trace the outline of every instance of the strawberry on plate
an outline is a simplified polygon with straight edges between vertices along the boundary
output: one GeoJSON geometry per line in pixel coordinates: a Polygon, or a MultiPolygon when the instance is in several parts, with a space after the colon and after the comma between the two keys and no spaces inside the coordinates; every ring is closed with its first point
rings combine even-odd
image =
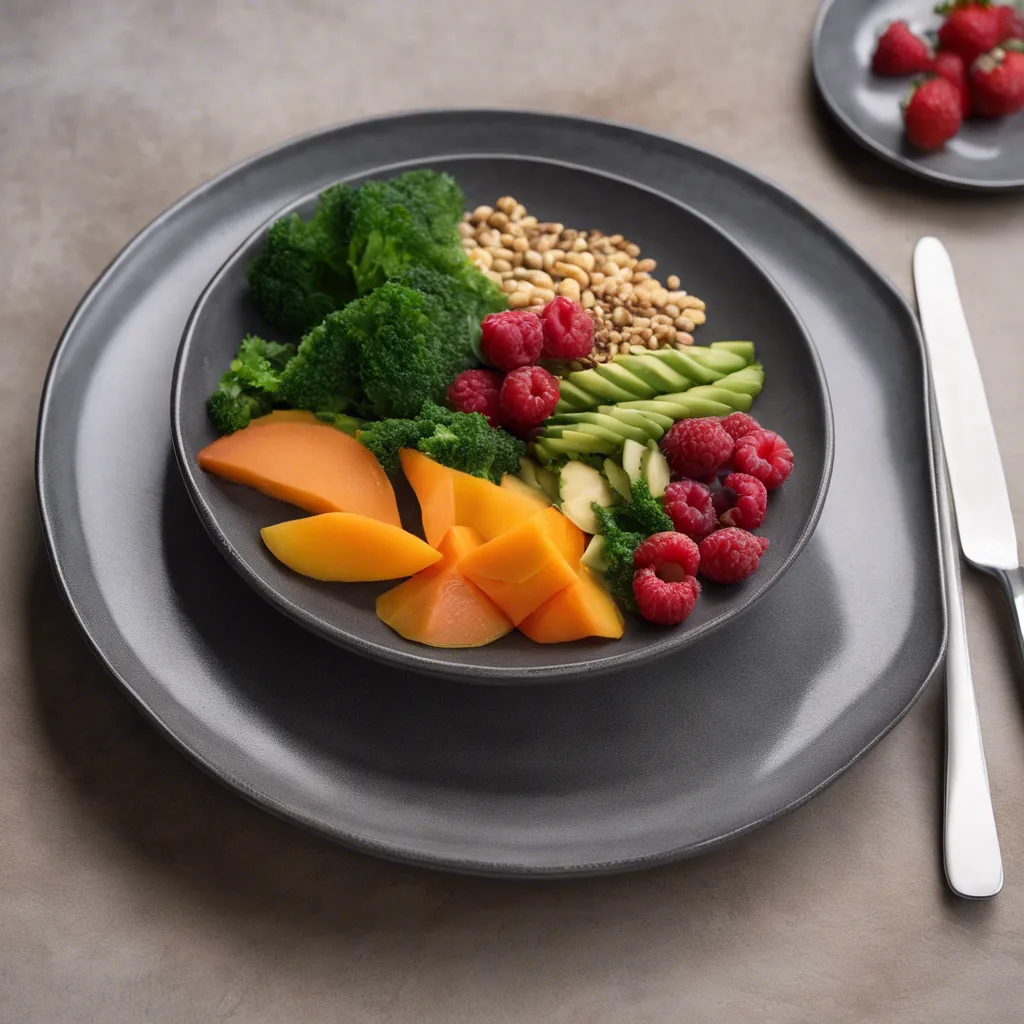
{"type": "Polygon", "coordinates": [[[872,61],[872,70],[879,75],[889,77],[900,77],[930,70],[932,62],[932,52],[925,40],[914,34],[904,20],[891,22],[879,39],[872,61]]]}
{"type": "Polygon", "coordinates": [[[970,114],[971,104],[967,68],[962,58],[957,54],[951,51],[941,51],[936,53],[933,65],[933,70],[935,74],[951,82],[956,88],[961,98],[961,108],[962,114],[965,118],[970,114]]]}
{"type": "Polygon", "coordinates": [[[994,7],[998,19],[999,33],[998,41],[1002,43],[1010,39],[1016,39],[1024,41],[1024,11],[1012,4],[1001,4],[994,7]]]}
{"type": "Polygon", "coordinates": [[[956,87],[944,77],[933,77],[916,86],[906,101],[903,108],[905,129],[908,140],[917,148],[927,151],[939,149],[958,132],[963,120],[962,99],[956,87]]]}
{"type": "Polygon", "coordinates": [[[1024,54],[1011,49],[997,48],[979,58],[971,68],[970,85],[973,111],[980,117],[995,118],[1011,115],[1024,109],[1024,54]]]}
{"type": "Polygon", "coordinates": [[[957,53],[969,65],[981,55],[991,50],[1000,42],[1001,16],[989,3],[965,2],[958,1],[938,9],[947,16],[938,33],[939,49],[957,53]]]}

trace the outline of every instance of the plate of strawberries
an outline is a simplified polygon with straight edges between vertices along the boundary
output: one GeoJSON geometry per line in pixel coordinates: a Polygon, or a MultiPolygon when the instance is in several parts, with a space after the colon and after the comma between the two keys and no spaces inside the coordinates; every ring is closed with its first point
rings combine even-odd
{"type": "Polygon", "coordinates": [[[948,185],[973,189],[1010,189],[1024,186],[1024,0],[1006,3],[952,1],[936,6],[926,0],[828,0],[821,10],[814,38],[813,66],[816,83],[829,110],[854,138],[889,162],[911,172],[948,185]]]}

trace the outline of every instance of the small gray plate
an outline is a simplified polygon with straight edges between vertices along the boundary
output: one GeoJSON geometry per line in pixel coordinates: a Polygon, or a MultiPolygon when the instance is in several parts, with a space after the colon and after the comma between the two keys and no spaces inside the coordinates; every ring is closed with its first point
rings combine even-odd
{"type": "MultiPolygon", "coordinates": [[[[403,639],[377,618],[374,599],[396,583],[325,584],[294,573],[276,560],[259,539],[261,527],[302,516],[295,508],[198,470],[195,455],[217,437],[206,413],[206,400],[246,333],[267,334],[267,327],[253,308],[245,281],[246,266],[266,240],[263,226],[224,264],[200,298],[185,330],[172,384],[172,430],[180,469],[200,517],[219,548],[242,576],[276,607],[315,633],[360,653],[403,668],[477,681],[514,683],[563,681],[623,668],[668,655],[704,637],[752,607],[790,568],[811,536],[826,495],[832,462],[832,417],[820,361],[795,311],[764,271],[737,244],[704,217],[657,192],[619,178],[560,163],[534,159],[474,156],[429,161],[430,167],[451,173],[462,187],[471,208],[512,193],[540,218],[623,233],[659,262],[661,273],[678,273],[688,290],[708,302],[709,322],[698,330],[700,342],[741,338],[754,340],[766,371],[766,386],[751,410],[761,423],[785,436],[796,454],[796,468],[785,486],[772,493],[762,533],[772,542],[756,574],[738,586],[705,585],[695,611],[685,623],[668,630],[628,614],[626,634],[618,641],[594,640],[552,645],[535,644],[517,630],[487,647],[463,650],[434,649],[403,639]]],[[[395,487],[405,528],[419,531],[419,505],[398,473],[395,487]]],[[[287,208],[307,214],[316,199],[308,196],[287,208]]]]}
{"type": "Polygon", "coordinates": [[[834,232],[788,195],[733,164],[678,142],[634,129],[575,118],[497,111],[442,111],[384,118],[340,127],[289,143],[227,172],[183,199],[133,240],[84,299],[64,333],[45,383],[37,448],[37,487],[48,550],[72,612],[104,664],[157,726],[201,765],[254,802],[325,836],[377,855],[454,870],[508,876],[593,874],[645,867],[704,851],[786,812],[819,791],[853,763],[904,715],[941,662],[945,636],[930,427],[926,411],[923,349],[914,317],[904,300],[834,232]],[[643,668],[557,686],[479,686],[402,672],[331,645],[285,618],[247,586],[216,551],[194,512],[176,463],[163,413],[183,327],[199,294],[230,254],[289,198],[402,161],[430,162],[483,151],[562,160],[629,177],[689,203],[729,231],[773,273],[814,336],[831,386],[835,425],[835,469],[820,523],[800,559],[755,609],[688,649],[643,668]]]}
{"type": "Polygon", "coordinates": [[[998,120],[968,119],[957,135],[936,153],[922,153],[905,141],[900,104],[911,88],[912,78],[892,79],[875,76],[870,67],[877,38],[889,22],[903,18],[915,32],[935,31],[941,22],[932,0],[828,0],[823,4],[815,30],[812,51],[814,76],[823,99],[835,118],[854,138],[888,162],[918,176],[950,186],[975,190],[1005,190],[1024,187],[1024,115],[998,120]]]}

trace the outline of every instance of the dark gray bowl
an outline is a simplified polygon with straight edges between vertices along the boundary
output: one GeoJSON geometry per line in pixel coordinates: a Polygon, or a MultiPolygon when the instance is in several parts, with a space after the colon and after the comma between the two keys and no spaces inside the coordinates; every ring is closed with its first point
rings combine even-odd
{"type": "MultiPolygon", "coordinates": [[[[454,174],[472,206],[512,193],[539,217],[626,234],[657,260],[662,274],[679,273],[685,289],[707,300],[709,321],[699,332],[700,343],[736,338],[753,338],[767,373],[767,386],[752,410],[762,422],[783,434],[796,452],[796,470],[786,485],[772,496],[763,532],[772,542],[757,574],[739,587],[707,585],[694,613],[683,625],[665,631],[631,616],[623,639],[539,646],[516,632],[483,649],[438,650],[403,640],[375,617],[375,597],[394,584],[325,584],[295,574],[276,561],[260,542],[259,528],[303,514],[291,507],[197,470],[195,453],[217,437],[206,415],[205,401],[246,332],[270,333],[249,302],[244,269],[263,241],[265,224],[232,255],[204,291],[187,323],[175,367],[172,389],[172,429],[177,459],[190,496],[211,537],[238,572],[277,608],[310,630],[361,654],[415,671],[491,683],[515,683],[565,680],[617,670],[680,650],[749,609],[791,566],[813,532],[827,492],[833,457],[831,406],[818,356],[794,309],[766,273],[735,241],[699,214],[657,192],[625,180],[557,162],[522,158],[484,156],[431,161],[430,166],[454,174]]],[[[418,505],[404,481],[396,480],[400,511],[407,528],[419,530],[418,505]]],[[[308,195],[285,210],[307,213],[316,198],[308,195]]]]}
{"type": "Polygon", "coordinates": [[[830,111],[853,138],[888,162],[918,176],[950,186],[975,190],[1005,190],[1024,187],[1024,115],[998,120],[968,119],[957,135],[936,153],[923,153],[908,144],[904,136],[900,103],[910,90],[912,79],[888,79],[873,75],[870,65],[877,37],[888,22],[903,18],[918,33],[937,29],[941,20],[934,12],[935,0],[828,0],[823,4],[814,34],[812,60],[817,87],[830,111]]]}

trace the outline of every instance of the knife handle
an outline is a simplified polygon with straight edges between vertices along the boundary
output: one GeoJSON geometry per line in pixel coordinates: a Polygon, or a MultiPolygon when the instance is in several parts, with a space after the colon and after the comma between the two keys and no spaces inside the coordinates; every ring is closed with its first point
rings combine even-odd
{"type": "Polygon", "coordinates": [[[995,574],[999,580],[1010,602],[1013,613],[1013,620],[1018,646],[1023,661],[1024,659],[1024,569],[1018,567],[1010,570],[997,570],[995,574]]]}

